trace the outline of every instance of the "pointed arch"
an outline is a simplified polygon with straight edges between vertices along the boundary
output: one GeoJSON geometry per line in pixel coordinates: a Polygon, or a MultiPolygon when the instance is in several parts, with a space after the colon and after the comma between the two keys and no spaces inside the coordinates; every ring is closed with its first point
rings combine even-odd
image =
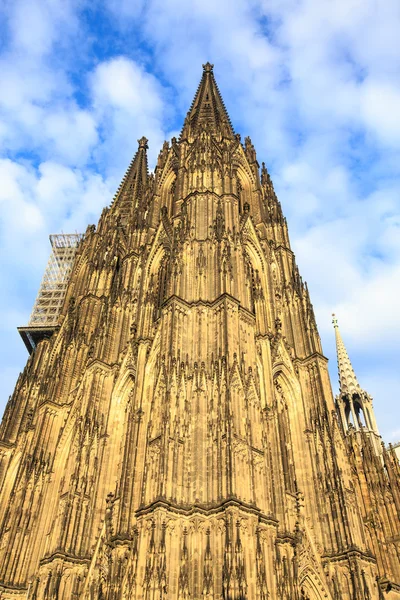
{"type": "Polygon", "coordinates": [[[236,432],[241,437],[245,438],[246,416],[244,409],[245,401],[245,389],[237,362],[235,361],[229,376],[229,383],[231,407],[233,415],[233,421],[236,432]]]}
{"type": "Polygon", "coordinates": [[[161,199],[160,204],[160,208],[167,207],[168,213],[170,216],[173,214],[174,188],[177,177],[171,161],[171,152],[164,169],[160,186],[159,194],[161,199]]]}
{"type": "Polygon", "coordinates": [[[156,234],[152,247],[146,262],[145,272],[145,276],[149,278],[151,274],[156,273],[160,265],[169,245],[169,241],[165,232],[163,224],[161,223],[156,234]]]}
{"type": "Polygon", "coordinates": [[[241,144],[239,144],[236,149],[234,153],[232,158],[232,162],[233,166],[246,193],[250,196],[253,190],[256,183],[254,175],[250,167],[245,153],[241,144]]]}
{"type": "Polygon", "coordinates": [[[119,401],[127,395],[131,391],[135,381],[136,376],[136,372],[135,365],[127,364],[128,362],[130,363],[128,355],[123,362],[122,367],[120,371],[121,375],[117,379],[114,387],[113,396],[120,399],[119,401]]]}
{"type": "Polygon", "coordinates": [[[308,565],[300,575],[299,578],[300,600],[322,600],[331,599],[331,596],[326,586],[324,586],[318,574],[308,565]]]}
{"type": "Polygon", "coordinates": [[[8,504],[8,500],[11,496],[12,491],[17,481],[17,477],[21,464],[22,452],[19,448],[12,457],[7,468],[2,489],[0,491],[0,528],[1,526],[1,522],[5,514],[6,509],[8,504]],[[6,505],[2,506],[5,501],[6,505]]]}
{"type": "Polygon", "coordinates": [[[160,330],[157,330],[154,339],[152,343],[146,363],[144,379],[144,383],[145,387],[143,391],[143,399],[145,403],[153,397],[153,394],[156,383],[155,375],[157,371],[157,365],[160,356],[161,338],[160,330]]]}
{"type": "Polygon", "coordinates": [[[251,267],[252,309],[255,310],[258,328],[260,332],[264,333],[267,328],[272,328],[273,322],[271,303],[266,301],[272,294],[272,288],[269,274],[270,270],[264,250],[261,246],[255,229],[251,219],[247,217],[242,228],[242,237],[245,254],[248,258],[251,267]]]}
{"type": "Polygon", "coordinates": [[[129,367],[125,364],[125,368],[121,369],[122,375],[115,385],[111,396],[107,422],[107,431],[108,437],[107,441],[109,460],[109,465],[118,465],[114,472],[113,481],[109,480],[108,483],[110,491],[114,491],[117,487],[118,482],[120,478],[124,448],[129,416],[128,411],[128,407],[135,384],[135,378],[136,374],[133,368],[129,367]]]}
{"type": "MultiPolygon", "coordinates": [[[[277,383],[281,388],[289,409],[298,409],[302,408],[303,400],[301,385],[295,373],[289,355],[284,347],[284,352],[280,351],[284,342],[281,340],[279,344],[281,348],[278,351],[273,366],[273,379],[276,387],[277,383]]],[[[301,438],[301,432],[299,431],[299,434],[301,438]]]]}
{"type": "Polygon", "coordinates": [[[142,317],[142,334],[146,337],[153,337],[154,333],[154,327],[161,313],[161,308],[168,294],[170,278],[169,255],[167,239],[162,237],[162,231],[159,240],[159,244],[154,251],[150,253],[144,271],[141,287],[142,293],[145,303],[145,310],[142,317]]]}
{"type": "MultiPolygon", "coordinates": [[[[294,374],[283,361],[288,361],[289,357],[283,353],[281,360],[275,367],[275,371],[273,375],[277,406],[278,428],[281,455],[285,486],[288,491],[292,493],[296,492],[297,485],[296,481],[295,454],[293,444],[293,439],[302,440],[301,429],[298,417],[299,411],[297,410],[298,402],[301,398],[301,391],[299,383],[294,374]]],[[[280,340],[280,344],[284,343],[280,340]]]]}

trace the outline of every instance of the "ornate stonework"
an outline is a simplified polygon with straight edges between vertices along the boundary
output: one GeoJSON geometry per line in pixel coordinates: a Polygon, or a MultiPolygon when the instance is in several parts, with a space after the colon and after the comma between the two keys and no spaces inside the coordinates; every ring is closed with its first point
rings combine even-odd
{"type": "Polygon", "coordinates": [[[147,170],[147,141],[144,137],[110,208],[104,210],[97,227],[89,227],[77,251],[63,307],[53,335],[39,342],[30,357],[6,409],[0,432],[0,598],[105,600],[241,600],[400,599],[400,468],[394,452],[376,451],[375,438],[358,421],[356,436],[349,427],[347,406],[335,405],[308,290],[301,278],[290,246],[286,222],[264,163],[260,171],[253,143],[235,133],[215,82],[212,65],[207,63],[179,139],[163,145],[154,175],[147,170]]]}

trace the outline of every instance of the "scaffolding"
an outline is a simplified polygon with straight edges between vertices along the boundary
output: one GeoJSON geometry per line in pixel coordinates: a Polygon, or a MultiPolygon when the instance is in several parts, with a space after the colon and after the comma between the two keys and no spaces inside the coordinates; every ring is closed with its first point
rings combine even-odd
{"type": "Polygon", "coordinates": [[[50,336],[57,325],[64,301],[70,276],[79,242],[83,239],[83,234],[55,234],[49,236],[52,249],[36,300],[27,327],[22,327],[18,329],[28,350],[32,352],[39,340],[50,336]]]}
{"type": "Polygon", "coordinates": [[[62,308],[66,293],[68,283],[76,252],[79,243],[83,236],[80,234],[58,234],[49,236],[52,249],[36,300],[29,321],[29,326],[56,326],[62,308]]]}

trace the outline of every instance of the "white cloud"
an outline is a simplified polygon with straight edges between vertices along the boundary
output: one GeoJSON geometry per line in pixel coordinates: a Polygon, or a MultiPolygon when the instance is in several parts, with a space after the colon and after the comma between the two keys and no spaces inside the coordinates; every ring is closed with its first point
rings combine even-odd
{"type": "Polygon", "coordinates": [[[2,183],[0,187],[0,202],[2,209],[2,242],[9,240],[13,240],[17,229],[21,236],[31,233],[37,233],[43,226],[43,217],[38,207],[34,204],[30,198],[30,190],[34,183],[34,179],[30,171],[20,164],[15,163],[8,159],[0,160],[0,179],[2,183]]]}
{"type": "Polygon", "coordinates": [[[95,105],[108,106],[123,110],[134,115],[144,112],[155,115],[161,116],[162,108],[162,102],[159,95],[160,85],[154,77],[143,70],[134,62],[124,57],[119,57],[104,63],[100,64],[94,73],[93,88],[95,99],[95,105]]]}
{"type": "Polygon", "coordinates": [[[97,124],[92,114],[85,110],[80,110],[74,107],[67,107],[62,110],[49,114],[44,121],[44,130],[50,142],[56,156],[62,159],[68,164],[78,164],[85,163],[90,156],[90,152],[98,141],[97,124]]]}
{"type": "Polygon", "coordinates": [[[156,157],[165,138],[163,123],[164,112],[163,89],[155,77],[147,72],[138,64],[124,57],[117,57],[99,65],[91,76],[91,91],[93,99],[94,112],[102,134],[103,143],[97,150],[99,159],[103,161],[105,169],[109,172],[122,165],[127,166],[137,148],[137,139],[144,135],[149,139],[150,143],[149,155],[151,163],[155,164],[156,157]]]}
{"type": "Polygon", "coordinates": [[[387,82],[380,82],[376,81],[367,81],[363,87],[363,92],[361,100],[361,113],[367,127],[379,138],[385,143],[400,147],[400,84],[398,87],[387,82]]]}
{"type": "Polygon", "coordinates": [[[75,11],[76,5],[75,0],[15,0],[8,6],[8,18],[11,36],[11,46],[19,53],[27,53],[37,59],[51,52],[54,42],[60,42],[59,36],[61,32],[65,41],[71,33],[77,33],[78,27],[78,19],[75,11]]]}

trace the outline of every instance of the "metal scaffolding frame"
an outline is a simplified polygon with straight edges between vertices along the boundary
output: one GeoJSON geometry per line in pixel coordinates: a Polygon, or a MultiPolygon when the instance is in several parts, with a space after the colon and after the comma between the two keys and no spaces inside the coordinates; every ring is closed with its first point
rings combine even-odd
{"type": "Polygon", "coordinates": [[[83,234],[76,234],[55,234],[49,236],[52,249],[36,300],[29,321],[29,327],[52,327],[57,325],[58,319],[62,308],[66,293],[69,279],[78,245],[83,238],[83,234]]]}

